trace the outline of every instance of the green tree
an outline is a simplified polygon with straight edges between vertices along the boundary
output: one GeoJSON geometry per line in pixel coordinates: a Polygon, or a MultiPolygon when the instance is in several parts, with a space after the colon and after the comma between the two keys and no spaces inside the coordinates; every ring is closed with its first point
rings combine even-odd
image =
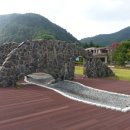
{"type": "Polygon", "coordinates": [[[103,47],[100,45],[96,44],[91,41],[92,42],[86,43],[88,42],[82,43],[80,43],[80,46],[84,48],[97,47],[98,48],[99,47],[103,47]]]}
{"type": "Polygon", "coordinates": [[[41,39],[50,40],[54,40],[55,39],[54,35],[49,34],[42,32],[38,32],[40,33],[37,33],[36,37],[35,35],[33,39],[41,39]]]}
{"type": "Polygon", "coordinates": [[[89,46],[91,47],[95,47],[95,43],[94,45],[93,41],[90,41],[89,46]]]}
{"type": "Polygon", "coordinates": [[[125,65],[125,62],[130,61],[130,41],[125,41],[121,43],[120,43],[118,47],[116,49],[113,54],[113,62],[114,60],[117,65],[121,65],[121,66],[125,65]]]}

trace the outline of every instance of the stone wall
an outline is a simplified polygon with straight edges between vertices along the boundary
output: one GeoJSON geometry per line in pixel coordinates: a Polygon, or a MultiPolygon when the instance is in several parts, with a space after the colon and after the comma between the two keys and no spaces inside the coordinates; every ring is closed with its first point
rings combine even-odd
{"type": "MultiPolygon", "coordinates": [[[[16,81],[31,73],[38,72],[44,72],[52,75],[57,81],[66,79],[71,80],[74,78],[74,63],[75,57],[80,55],[84,57],[86,62],[85,66],[85,70],[87,69],[87,73],[86,72],[84,73],[90,77],[100,77],[104,76],[102,75],[97,74],[101,71],[98,70],[103,68],[105,73],[106,72],[108,68],[104,68],[102,67],[106,65],[103,65],[101,61],[96,61],[93,57],[91,53],[86,51],[83,49],[73,44],[69,44],[62,41],[52,40],[43,40],[41,41],[27,41],[22,43],[10,52],[7,56],[5,60],[2,65],[2,67],[0,71],[0,85],[6,87],[15,85],[16,81]]],[[[107,76],[111,75],[113,73],[107,73],[107,76]]]]}
{"type": "Polygon", "coordinates": [[[8,54],[20,44],[17,43],[4,43],[6,44],[2,44],[0,47],[0,66],[1,66],[8,54]]]}
{"type": "Polygon", "coordinates": [[[106,65],[106,64],[101,62],[101,60],[93,57],[94,58],[88,59],[86,60],[85,69],[86,74],[84,74],[88,76],[87,77],[91,78],[104,77],[115,76],[112,70],[107,66],[106,65]]]}

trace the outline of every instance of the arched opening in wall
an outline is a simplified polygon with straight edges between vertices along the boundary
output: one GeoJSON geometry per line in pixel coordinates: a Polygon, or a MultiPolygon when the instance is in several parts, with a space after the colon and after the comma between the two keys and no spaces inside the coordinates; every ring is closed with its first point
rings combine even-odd
{"type": "Polygon", "coordinates": [[[39,85],[39,84],[44,86],[45,84],[45,86],[51,83],[55,82],[55,80],[53,76],[49,74],[42,72],[37,72],[39,73],[36,72],[34,73],[32,73],[26,76],[25,79],[26,82],[39,85]]]}
{"type": "Polygon", "coordinates": [[[84,69],[83,64],[84,66],[84,60],[83,56],[77,56],[75,59],[75,76],[78,75],[82,75],[82,77],[84,73],[84,69]]]}

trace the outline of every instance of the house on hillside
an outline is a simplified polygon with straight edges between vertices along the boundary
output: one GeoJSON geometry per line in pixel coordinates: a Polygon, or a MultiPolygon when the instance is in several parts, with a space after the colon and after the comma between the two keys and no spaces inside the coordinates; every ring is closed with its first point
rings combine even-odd
{"type": "Polygon", "coordinates": [[[92,52],[93,56],[99,59],[103,62],[107,64],[108,62],[108,58],[110,50],[110,48],[108,47],[99,47],[101,48],[94,47],[90,47],[92,48],[87,48],[84,50],[92,52]]]}
{"type": "Polygon", "coordinates": [[[101,59],[101,61],[107,64],[109,63],[110,64],[114,63],[113,62],[112,58],[113,60],[112,55],[113,53],[116,49],[119,44],[115,42],[113,42],[110,46],[102,47],[97,48],[97,47],[86,48],[86,49],[84,50],[89,51],[93,53],[93,57],[94,56],[97,58],[101,59]]]}

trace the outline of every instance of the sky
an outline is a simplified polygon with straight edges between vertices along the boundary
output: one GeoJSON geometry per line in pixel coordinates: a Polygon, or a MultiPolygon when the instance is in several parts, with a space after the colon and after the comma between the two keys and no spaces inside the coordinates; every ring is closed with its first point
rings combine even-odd
{"type": "Polygon", "coordinates": [[[111,33],[116,32],[126,27],[130,26],[130,14],[129,16],[130,8],[130,0],[0,0],[0,15],[14,13],[36,13],[41,15],[47,18],[54,23],[62,27],[72,34],[75,37],[80,40],[82,38],[94,36],[100,34],[107,34],[111,33]]]}

